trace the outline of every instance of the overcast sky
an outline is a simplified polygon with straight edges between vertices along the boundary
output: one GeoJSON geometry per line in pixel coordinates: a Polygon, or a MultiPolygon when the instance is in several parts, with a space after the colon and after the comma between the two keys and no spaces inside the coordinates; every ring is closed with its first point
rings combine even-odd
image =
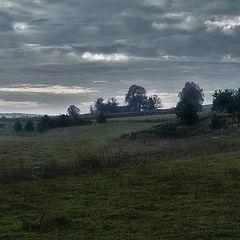
{"type": "Polygon", "coordinates": [[[116,97],[122,103],[126,92],[131,84],[137,84],[146,88],[150,94],[156,93],[161,96],[165,108],[175,106],[177,99],[177,94],[181,89],[186,81],[194,81],[204,89],[206,97],[205,103],[211,102],[212,91],[219,88],[238,88],[240,80],[240,0],[118,0],[0,0],[0,112],[51,113],[55,114],[64,113],[69,104],[77,104],[83,112],[88,111],[90,105],[96,98],[101,96],[105,98],[116,97]]]}

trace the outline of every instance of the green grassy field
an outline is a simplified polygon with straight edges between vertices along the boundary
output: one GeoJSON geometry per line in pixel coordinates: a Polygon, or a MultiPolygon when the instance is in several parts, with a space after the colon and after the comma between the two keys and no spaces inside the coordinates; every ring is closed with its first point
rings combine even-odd
{"type": "Polygon", "coordinates": [[[128,140],[120,138],[123,134],[145,130],[167,119],[174,120],[174,116],[165,116],[158,121],[154,115],[151,121],[139,117],[134,120],[128,118],[111,121],[105,125],[96,125],[54,130],[41,135],[35,133],[31,135],[25,134],[16,136],[9,130],[0,136],[0,150],[1,168],[42,163],[55,162],[59,164],[70,162],[90,152],[115,153],[127,153],[133,156],[150,156],[140,161],[123,163],[118,166],[76,174],[59,175],[43,178],[1,179],[0,184],[0,240],[29,239],[33,240],[58,239],[70,240],[81,239],[129,239],[134,240],[157,239],[240,239],[240,132],[215,132],[210,134],[180,139],[162,139],[154,137],[128,140]]]}
{"type": "Polygon", "coordinates": [[[126,121],[121,123],[110,122],[106,125],[96,124],[89,126],[76,127],[53,130],[43,134],[34,133],[28,134],[24,133],[19,135],[14,134],[9,128],[5,135],[0,135],[0,168],[15,168],[23,166],[46,163],[65,163],[74,161],[77,156],[86,152],[95,152],[102,149],[116,139],[120,138],[124,134],[147,129],[157,123],[147,122],[148,123],[134,122],[128,122],[126,121]]]}
{"type": "Polygon", "coordinates": [[[91,173],[73,177],[61,177],[53,179],[41,179],[3,183],[0,185],[1,199],[0,239],[111,239],[220,239],[240,239],[240,210],[239,206],[240,190],[239,186],[240,174],[240,160],[239,153],[229,153],[205,157],[158,162],[134,166],[127,166],[98,173],[91,173]]]}

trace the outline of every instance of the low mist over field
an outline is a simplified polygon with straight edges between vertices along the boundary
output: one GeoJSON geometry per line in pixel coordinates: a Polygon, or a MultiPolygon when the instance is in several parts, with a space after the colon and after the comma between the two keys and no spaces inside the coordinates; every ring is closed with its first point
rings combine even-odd
{"type": "Polygon", "coordinates": [[[240,72],[239,64],[240,50],[239,46],[240,26],[240,5],[238,1],[232,0],[218,0],[210,1],[184,0],[180,1],[168,0],[127,0],[117,1],[103,0],[99,1],[91,0],[68,1],[36,0],[1,0],[0,5],[0,107],[2,112],[15,112],[56,114],[65,112],[67,106],[73,103],[78,105],[82,112],[88,112],[90,104],[100,96],[105,98],[114,97],[122,104],[129,85],[136,84],[145,87],[150,94],[157,94],[162,98],[163,107],[167,108],[175,106],[178,99],[177,95],[186,81],[195,81],[205,90],[205,103],[211,103],[212,93],[215,89],[224,88],[234,88],[238,84],[240,72]]]}

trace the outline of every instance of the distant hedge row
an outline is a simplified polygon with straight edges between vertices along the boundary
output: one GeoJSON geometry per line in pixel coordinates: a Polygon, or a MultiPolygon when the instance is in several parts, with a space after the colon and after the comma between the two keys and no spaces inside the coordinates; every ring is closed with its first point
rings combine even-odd
{"type": "Polygon", "coordinates": [[[52,129],[64,127],[78,126],[87,125],[91,125],[92,123],[92,121],[90,119],[86,118],[79,118],[81,117],[71,118],[70,116],[66,115],[62,115],[54,117],[50,117],[46,115],[43,117],[42,117],[40,121],[37,125],[37,129],[39,132],[43,132],[52,129]]]}
{"type": "Polygon", "coordinates": [[[32,132],[36,129],[41,133],[51,129],[59,128],[63,127],[80,126],[86,125],[90,125],[92,122],[90,119],[86,118],[79,118],[81,117],[71,118],[70,116],[66,115],[62,115],[54,117],[51,117],[46,115],[39,120],[41,121],[36,121],[35,125],[32,119],[30,119],[23,125],[20,121],[16,121],[13,127],[14,131],[16,132],[20,132],[24,131],[28,132],[32,132]]]}

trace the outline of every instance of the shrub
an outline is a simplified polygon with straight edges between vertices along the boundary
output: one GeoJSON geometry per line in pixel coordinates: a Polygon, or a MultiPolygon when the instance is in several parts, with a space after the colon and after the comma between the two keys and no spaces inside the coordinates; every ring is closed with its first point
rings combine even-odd
{"type": "Polygon", "coordinates": [[[216,115],[213,115],[211,119],[211,122],[210,127],[213,129],[220,129],[225,127],[226,125],[226,119],[224,117],[216,115]]]}
{"type": "Polygon", "coordinates": [[[181,100],[177,105],[176,110],[175,108],[175,112],[177,116],[177,117],[180,121],[182,123],[186,125],[193,125],[197,123],[199,119],[197,114],[197,110],[195,106],[190,102],[186,100],[181,100]]]}
{"type": "Polygon", "coordinates": [[[35,127],[34,129],[34,124],[32,120],[28,120],[25,125],[24,130],[25,128],[25,131],[29,132],[34,131],[35,127]]]}
{"type": "Polygon", "coordinates": [[[105,114],[103,113],[101,113],[97,116],[96,121],[97,119],[97,123],[102,123],[100,124],[105,123],[107,122],[107,118],[105,114]]]}
{"type": "Polygon", "coordinates": [[[69,127],[77,125],[83,126],[81,125],[89,125],[92,123],[90,119],[86,118],[71,118],[70,116],[66,115],[59,115],[61,116],[53,117],[45,116],[41,118],[41,119],[37,126],[38,131],[41,132],[48,131],[46,130],[53,129],[63,127],[69,127]]]}
{"type": "Polygon", "coordinates": [[[22,130],[22,124],[18,121],[16,121],[13,127],[14,131],[17,132],[21,132],[22,130]]]}

